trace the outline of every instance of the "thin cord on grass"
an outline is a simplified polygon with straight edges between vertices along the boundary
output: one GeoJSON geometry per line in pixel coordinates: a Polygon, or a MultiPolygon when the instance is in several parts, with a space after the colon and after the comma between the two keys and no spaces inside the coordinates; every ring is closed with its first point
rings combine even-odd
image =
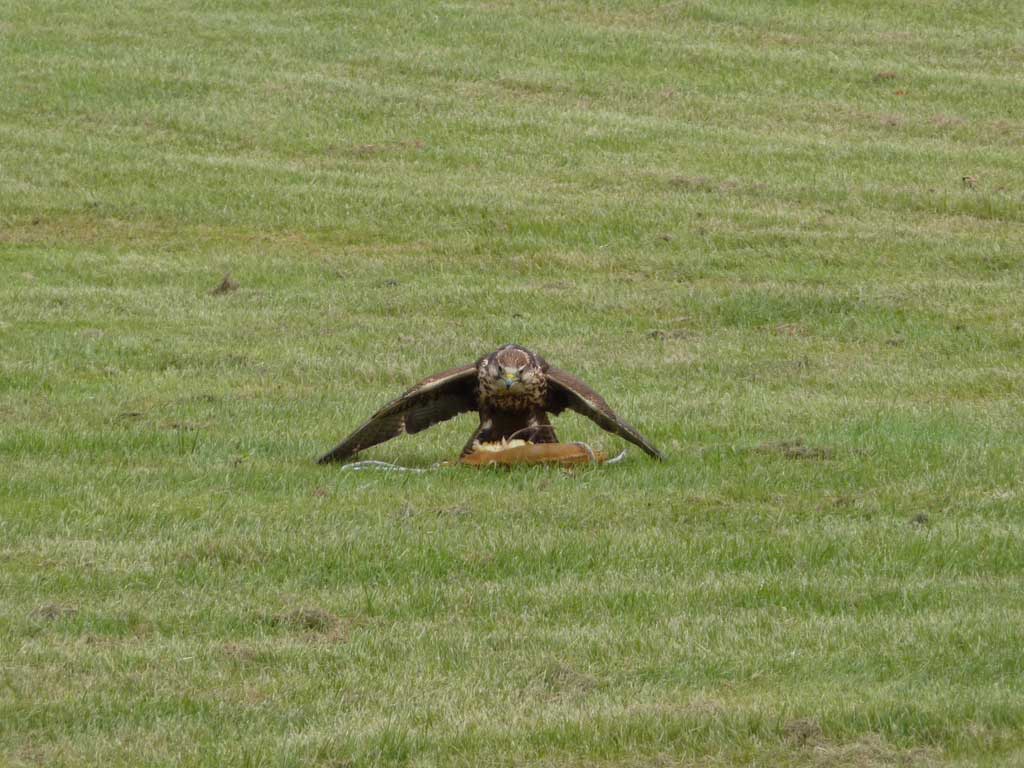
{"type": "Polygon", "coordinates": [[[583,448],[588,454],[590,463],[616,464],[622,461],[627,453],[626,449],[624,449],[616,456],[603,462],[599,462],[597,459],[594,451],[588,443],[577,441],[570,444],[583,448]]]}
{"type": "Polygon", "coordinates": [[[608,460],[603,463],[605,464],[616,464],[621,462],[625,457],[627,453],[627,449],[623,449],[620,453],[613,458],[608,460]]]}
{"type": "Polygon", "coordinates": [[[399,465],[381,461],[371,460],[362,461],[346,464],[341,467],[341,471],[359,471],[369,469],[398,472],[425,473],[434,471],[443,467],[439,463],[427,468],[406,467],[399,465]]]}

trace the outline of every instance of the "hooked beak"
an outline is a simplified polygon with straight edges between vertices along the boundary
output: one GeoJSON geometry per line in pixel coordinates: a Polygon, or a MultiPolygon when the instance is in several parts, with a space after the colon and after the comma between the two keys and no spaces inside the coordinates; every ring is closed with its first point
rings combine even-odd
{"type": "Polygon", "coordinates": [[[506,390],[510,389],[513,386],[519,381],[518,377],[513,375],[511,376],[507,375],[502,378],[506,390]]]}

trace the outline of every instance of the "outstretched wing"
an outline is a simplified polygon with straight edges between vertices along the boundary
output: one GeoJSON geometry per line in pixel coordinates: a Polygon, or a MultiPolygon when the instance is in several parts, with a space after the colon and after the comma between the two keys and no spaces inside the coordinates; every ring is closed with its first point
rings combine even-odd
{"type": "Polygon", "coordinates": [[[578,378],[550,365],[546,371],[548,391],[546,409],[556,415],[568,408],[589,418],[605,430],[618,435],[638,446],[653,458],[663,460],[664,456],[645,438],[634,428],[618,416],[601,396],[578,378]]]}
{"type": "Polygon", "coordinates": [[[406,433],[413,434],[461,413],[477,409],[477,375],[475,363],[443,372],[425,379],[379,410],[365,423],[333,449],[318,460],[320,464],[343,461],[360,451],[406,433]]]}

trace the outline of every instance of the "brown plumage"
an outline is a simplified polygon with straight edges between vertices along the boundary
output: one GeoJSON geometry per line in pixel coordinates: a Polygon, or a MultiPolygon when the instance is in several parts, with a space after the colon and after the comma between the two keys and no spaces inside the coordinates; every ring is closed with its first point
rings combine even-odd
{"type": "Polygon", "coordinates": [[[448,370],[425,379],[382,408],[337,446],[319,459],[319,463],[344,461],[360,451],[406,433],[413,434],[464,412],[478,411],[480,424],[463,449],[462,456],[471,453],[475,442],[497,442],[503,439],[521,438],[537,443],[559,442],[547,414],[558,415],[568,408],[588,417],[605,430],[623,437],[657,459],[665,458],[649,441],[616,414],[601,396],[576,377],[549,364],[533,352],[517,345],[507,345],[471,364],[448,370]]]}

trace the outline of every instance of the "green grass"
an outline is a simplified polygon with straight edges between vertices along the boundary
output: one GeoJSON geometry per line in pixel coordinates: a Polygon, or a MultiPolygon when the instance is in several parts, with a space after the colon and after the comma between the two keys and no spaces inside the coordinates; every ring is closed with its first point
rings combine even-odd
{"type": "MultiPolygon", "coordinates": [[[[1024,286],[1024,5],[1005,2],[790,2],[226,3],[14,2],[0,7],[0,766],[487,766],[998,766],[1024,762],[1024,323],[1020,309],[1024,286]],[[658,465],[632,449],[625,465],[585,471],[348,473],[312,462],[385,400],[429,373],[471,360],[511,340],[584,377],[671,457],[658,465]],[[222,296],[210,292],[229,271],[241,287],[222,296]]],[[[420,467],[455,455],[474,425],[466,418],[368,451],[368,456],[420,467]]],[[[617,440],[572,414],[557,420],[561,435],[618,451],[617,440]]]]}

